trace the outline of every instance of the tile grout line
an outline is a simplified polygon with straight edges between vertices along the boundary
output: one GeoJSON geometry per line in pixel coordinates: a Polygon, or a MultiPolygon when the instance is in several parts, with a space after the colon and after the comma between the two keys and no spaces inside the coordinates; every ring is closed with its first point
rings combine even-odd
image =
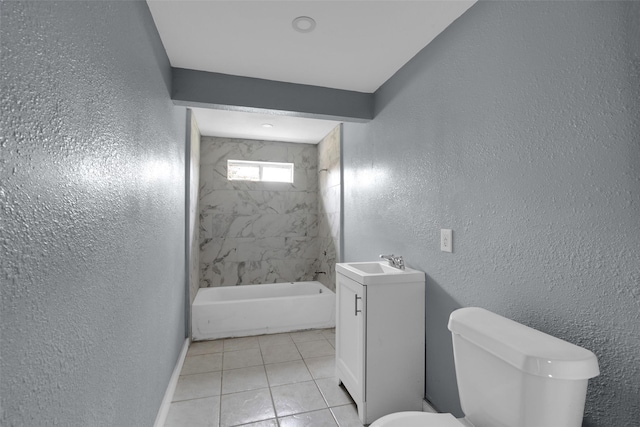
{"type": "Polygon", "coordinates": [[[322,391],[317,382],[317,379],[314,378],[313,380],[320,393],[323,398],[331,416],[335,422],[337,427],[340,427],[339,423],[334,414],[325,395],[322,391]]]}
{"type": "Polygon", "coordinates": [[[266,370],[266,365],[264,362],[264,357],[262,351],[263,351],[262,346],[258,340],[258,342],[261,356],[263,363],[263,368],[265,372],[265,376],[267,381],[267,384],[271,401],[273,409],[275,422],[276,422],[276,427],[280,427],[280,424],[274,400],[270,382],[269,377],[266,370]]]}
{"type": "MultiPolygon", "coordinates": [[[[320,392],[332,418],[336,424],[336,426],[340,427],[340,423],[334,413],[331,409],[332,408],[317,382],[320,379],[325,379],[323,378],[315,378],[312,374],[312,378],[316,386],[320,392]]],[[[335,345],[332,345],[330,340],[323,334],[322,335],[323,337],[335,351],[335,345]]],[[[308,366],[306,358],[303,357],[303,360],[308,371],[311,373],[311,371],[308,366]]],[[[344,405],[337,405],[340,406],[346,406],[344,405]]],[[[320,357],[325,357],[323,356],[317,356],[320,357]]],[[[313,357],[308,358],[312,359],[313,357]]],[[[335,353],[334,356],[335,358],[335,353]]]]}
{"type": "Polygon", "coordinates": [[[306,358],[303,357],[302,359],[305,366],[309,372],[316,387],[320,393],[329,411],[337,426],[339,427],[339,424],[333,413],[330,408],[329,404],[324,394],[319,386],[318,387],[317,380],[319,378],[315,378],[311,372],[307,364],[306,358]]]}
{"type": "Polygon", "coordinates": [[[220,389],[220,396],[218,408],[218,427],[222,426],[222,388],[224,376],[224,361],[225,357],[224,350],[224,341],[223,339],[222,346],[222,355],[221,368],[220,389]]]}
{"type": "MultiPolygon", "coordinates": [[[[265,376],[266,379],[273,410],[275,421],[276,419],[276,426],[280,425],[278,420],[277,413],[274,400],[268,375],[267,374],[266,370],[264,357],[262,351],[262,347],[260,343],[258,338],[258,347],[260,352],[260,356],[262,361],[262,366],[265,376]]],[[[265,421],[263,420],[258,420],[261,421],[265,421]]]]}

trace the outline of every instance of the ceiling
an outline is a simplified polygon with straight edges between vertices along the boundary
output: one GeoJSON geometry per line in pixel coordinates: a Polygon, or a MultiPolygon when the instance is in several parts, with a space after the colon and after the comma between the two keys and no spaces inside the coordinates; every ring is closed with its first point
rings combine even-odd
{"type": "MultiPolygon", "coordinates": [[[[369,93],[373,93],[399,69],[472,5],[476,1],[462,0],[430,1],[426,0],[399,1],[363,0],[348,1],[322,0],[277,1],[273,0],[248,1],[244,0],[146,0],[170,61],[173,67],[369,93]],[[298,16],[312,17],[316,23],[315,29],[307,34],[295,31],[291,22],[298,16]]],[[[194,113],[203,135],[316,143],[339,123],[326,120],[310,119],[273,114],[259,115],[251,113],[195,108],[194,113]],[[262,127],[266,123],[273,124],[270,128],[262,127]]]]}

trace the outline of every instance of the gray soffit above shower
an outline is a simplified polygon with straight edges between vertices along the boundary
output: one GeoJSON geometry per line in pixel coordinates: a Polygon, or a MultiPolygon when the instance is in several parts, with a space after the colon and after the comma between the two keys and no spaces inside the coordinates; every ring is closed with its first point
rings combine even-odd
{"type": "MultiPolygon", "coordinates": [[[[146,0],[172,66],[176,69],[191,70],[230,76],[245,77],[271,82],[264,84],[291,83],[299,86],[303,94],[307,89],[332,92],[323,98],[337,99],[330,105],[321,99],[305,101],[309,108],[301,111],[299,103],[285,97],[284,102],[292,103],[283,108],[246,104],[246,100],[220,102],[216,99],[174,98],[177,104],[210,109],[221,108],[239,116],[232,120],[219,120],[209,118],[205,111],[194,111],[204,135],[232,136],[235,127],[244,132],[251,123],[243,123],[242,118],[257,111],[268,114],[286,115],[293,119],[282,125],[282,133],[291,125],[290,140],[296,139],[296,134],[308,128],[317,135],[300,135],[300,142],[311,140],[319,141],[333,125],[309,127],[308,123],[295,127],[296,111],[304,118],[340,121],[360,121],[370,119],[365,111],[373,109],[373,93],[408,61],[471,6],[475,1],[264,1],[182,1],[146,0]],[[316,21],[316,28],[310,33],[295,32],[291,23],[298,16],[310,16],[316,21]],[[364,108],[360,105],[363,101],[369,105],[364,108]]],[[[180,85],[177,92],[186,89],[180,85]]]]}

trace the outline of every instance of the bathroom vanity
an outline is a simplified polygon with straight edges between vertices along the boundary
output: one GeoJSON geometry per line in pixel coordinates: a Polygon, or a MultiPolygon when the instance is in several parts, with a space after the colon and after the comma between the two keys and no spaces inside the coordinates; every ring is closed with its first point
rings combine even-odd
{"type": "Polygon", "coordinates": [[[425,337],[425,273],[410,269],[402,270],[388,266],[386,262],[336,263],[336,291],[337,295],[336,314],[336,375],[338,382],[343,384],[356,403],[360,420],[364,424],[368,424],[387,414],[402,411],[421,411],[424,395],[425,337]]]}

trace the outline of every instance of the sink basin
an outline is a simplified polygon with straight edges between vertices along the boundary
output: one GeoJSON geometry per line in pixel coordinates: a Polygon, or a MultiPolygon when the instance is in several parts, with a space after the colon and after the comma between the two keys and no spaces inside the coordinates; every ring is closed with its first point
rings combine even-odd
{"type": "Polygon", "coordinates": [[[409,283],[419,281],[424,281],[424,274],[423,272],[407,268],[403,270],[392,267],[388,265],[387,261],[376,261],[372,262],[336,263],[336,272],[364,285],[386,284],[393,283],[409,283]]]}
{"type": "MultiPolygon", "coordinates": [[[[369,263],[361,263],[347,264],[352,268],[360,271],[366,274],[380,274],[385,273],[385,269],[380,263],[374,262],[369,263]]],[[[387,271],[393,268],[389,266],[386,266],[387,271]]],[[[399,269],[394,269],[397,270],[399,269]]]]}

